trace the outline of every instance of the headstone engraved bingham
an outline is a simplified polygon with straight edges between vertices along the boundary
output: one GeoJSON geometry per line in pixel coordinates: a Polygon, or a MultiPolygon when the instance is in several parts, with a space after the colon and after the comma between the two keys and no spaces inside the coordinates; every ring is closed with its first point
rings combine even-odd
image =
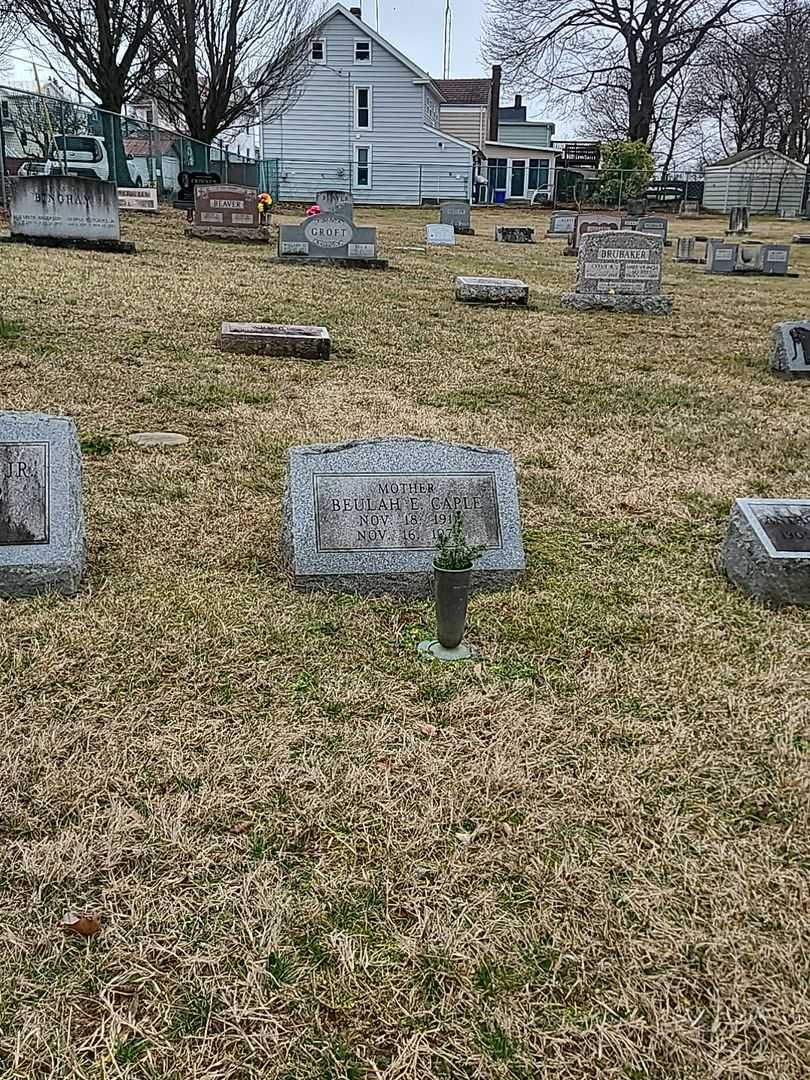
{"type": "Polygon", "coordinates": [[[343,216],[322,212],[307,218],[299,225],[280,225],[279,230],[278,256],[270,261],[277,263],[325,265],[362,269],[387,269],[388,262],[377,257],[377,228],[359,227],[343,216]]]}
{"type": "Polygon", "coordinates": [[[470,204],[463,201],[452,201],[440,203],[440,223],[446,225],[452,225],[456,234],[465,235],[474,235],[474,230],[471,226],[471,219],[470,204]]]}
{"type": "Polygon", "coordinates": [[[23,597],[50,590],[69,595],[78,591],[83,571],[85,552],[81,481],[81,455],[75,423],[72,419],[36,413],[0,412],[0,598],[23,597]]]}
{"type": "Polygon", "coordinates": [[[12,189],[10,208],[11,224],[10,241],[57,247],[68,247],[126,254],[135,253],[135,244],[120,241],[120,222],[117,190],[113,183],[78,176],[46,176],[16,177],[12,189]]]}
{"type": "Polygon", "coordinates": [[[772,330],[773,347],[770,360],[770,369],[773,374],[785,379],[810,379],[810,321],[784,321],[776,324],[772,330]]]}
{"type": "Polygon", "coordinates": [[[437,534],[450,528],[456,513],[461,511],[469,543],[486,546],[473,574],[473,587],[480,590],[504,589],[521,579],[525,568],[515,470],[511,455],[504,451],[411,438],[383,438],[344,444],[302,446],[289,451],[282,534],[285,559],[296,588],[350,593],[428,596],[431,591],[431,569],[437,534]]]}
{"type": "Polygon", "coordinates": [[[586,233],[582,238],[578,259],[576,292],[562,295],[561,302],[563,307],[579,310],[608,310],[653,315],[670,315],[672,310],[672,298],[661,293],[663,244],[660,239],[631,231],[586,233]]]}
{"type": "Polygon", "coordinates": [[[266,244],[269,240],[269,230],[259,222],[258,195],[257,190],[241,186],[227,184],[207,185],[199,184],[194,187],[194,208],[192,225],[186,229],[186,235],[201,239],[219,240],[266,244]]]}
{"type": "Polygon", "coordinates": [[[736,500],[731,512],[725,541],[720,556],[720,566],[730,581],[752,599],[772,607],[793,605],[810,606],[810,500],[790,500],[742,498],[736,500]]]}

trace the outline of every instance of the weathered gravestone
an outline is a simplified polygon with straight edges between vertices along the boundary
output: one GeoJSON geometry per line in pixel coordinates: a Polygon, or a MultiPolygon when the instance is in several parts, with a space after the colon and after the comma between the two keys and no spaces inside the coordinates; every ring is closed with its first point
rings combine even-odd
{"type": "Polygon", "coordinates": [[[141,188],[117,187],[119,210],[126,210],[153,213],[159,213],[157,189],[152,187],[141,188]]]}
{"type": "Polygon", "coordinates": [[[810,320],[804,321],[785,321],[775,324],[772,330],[773,347],[769,364],[771,372],[784,379],[810,379],[810,320]]]}
{"type": "Polygon", "coordinates": [[[790,244],[763,243],[760,247],[757,260],[757,269],[762,273],[768,275],[784,276],[788,274],[789,270],[790,244]]]}
{"type": "Polygon", "coordinates": [[[455,246],[455,231],[452,225],[446,224],[428,224],[425,228],[426,243],[429,245],[448,246],[455,246]]]}
{"type": "Polygon", "coordinates": [[[290,449],[283,512],[282,549],[296,588],[343,592],[424,596],[430,595],[432,561],[438,533],[447,531],[460,511],[469,543],[486,548],[473,573],[473,587],[480,590],[505,588],[520,580],[525,569],[515,469],[511,454],[500,450],[411,438],[381,438],[342,444],[304,446],[290,449]]]}
{"type": "Polygon", "coordinates": [[[695,217],[699,217],[701,212],[701,204],[699,200],[684,200],[679,211],[680,216],[690,218],[695,217]]]}
{"type": "Polygon", "coordinates": [[[320,208],[321,214],[330,214],[353,222],[354,206],[354,200],[351,193],[345,191],[329,189],[317,192],[315,196],[315,202],[320,208]]]}
{"type": "Polygon", "coordinates": [[[273,263],[284,263],[339,266],[345,268],[372,269],[387,269],[388,262],[377,257],[377,228],[355,226],[353,222],[334,214],[322,213],[307,218],[299,225],[281,225],[279,229],[278,257],[271,259],[273,263]]]}
{"type": "Polygon", "coordinates": [[[36,413],[0,412],[0,598],[19,597],[52,590],[69,595],[78,591],[84,566],[85,544],[81,480],[81,455],[75,422],[71,419],[36,413]]]}
{"type": "Polygon", "coordinates": [[[67,247],[130,254],[136,250],[134,244],[120,241],[120,223],[117,191],[113,183],[78,176],[46,175],[33,177],[17,177],[13,183],[10,208],[12,241],[56,247],[67,247]]]}
{"type": "Polygon", "coordinates": [[[578,253],[581,240],[583,236],[590,232],[600,232],[608,230],[618,231],[621,227],[623,218],[621,213],[609,211],[581,212],[577,217],[576,227],[572,236],[572,243],[565,252],[566,255],[574,255],[578,253]]]}
{"type": "Polygon", "coordinates": [[[798,218],[798,211],[794,208],[789,209],[787,208],[781,208],[779,212],[780,218],[784,220],[792,220],[798,218]]]}
{"type": "Polygon", "coordinates": [[[582,239],[578,259],[576,292],[562,295],[561,302],[563,307],[579,310],[607,310],[655,315],[670,315],[672,310],[672,298],[661,293],[663,244],[660,239],[643,235],[635,231],[587,233],[582,239]]]}
{"type": "Polygon", "coordinates": [[[754,600],[772,607],[792,605],[810,606],[810,500],[787,500],[745,498],[736,500],[731,512],[726,538],[720,556],[720,566],[730,581],[754,600]]]}
{"type": "Polygon", "coordinates": [[[665,217],[655,216],[647,216],[639,219],[637,225],[637,230],[642,234],[655,236],[661,239],[665,246],[669,245],[668,236],[668,221],[665,217]]]}
{"type": "Polygon", "coordinates": [[[727,235],[742,235],[750,233],[750,212],[748,206],[736,206],[731,208],[729,215],[729,221],[727,231],[727,235]]]}
{"type": "Polygon", "coordinates": [[[548,230],[545,234],[547,238],[568,238],[575,232],[577,223],[577,214],[573,211],[558,210],[551,213],[549,223],[548,230]]]}
{"type": "Polygon", "coordinates": [[[515,279],[458,276],[455,283],[455,293],[457,301],[468,303],[509,305],[524,305],[528,304],[529,287],[523,280],[515,279]]]}
{"type": "Polygon", "coordinates": [[[627,199],[626,206],[627,213],[634,218],[641,218],[647,213],[648,205],[648,200],[642,196],[638,198],[631,198],[627,199]]]}
{"type": "Polygon", "coordinates": [[[258,194],[255,189],[230,184],[204,185],[199,184],[194,187],[194,203],[193,222],[186,230],[186,235],[199,239],[220,240],[253,243],[267,243],[269,239],[269,230],[260,224],[258,205],[258,194]]]}
{"type": "Polygon", "coordinates": [[[500,226],[496,228],[496,242],[524,244],[534,243],[534,237],[535,233],[534,229],[530,227],[512,226],[500,226]]]}
{"type": "Polygon", "coordinates": [[[220,336],[220,347],[226,351],[289,357],[315,361],[328,360],[330,355],[331,341],[328,330],[321,326],[222,322],[220,336]]]}
{"type": "Polygon", "coordinates": [[[737,266],[740,244],[714,238],[710,238],[707,242],[706,251],[706,272],[716,274],[733,274],[737,266]]]}
{"type": "Polygon", "coordinates": [[[463,201],[448,201],[440,204],[440,224],[452,225],[456,234],[467,235],[474,235],[474,231],[471,225],[470,204],[463,201]]]}
{"type": "Polygon", "coordinates": [[[692,236],[687,237],[679,237],[676,241],[676,253],[673,260],[677,262],[694,263],[698,263],[702,260],[696,255],[696,238],[692,236]]]}

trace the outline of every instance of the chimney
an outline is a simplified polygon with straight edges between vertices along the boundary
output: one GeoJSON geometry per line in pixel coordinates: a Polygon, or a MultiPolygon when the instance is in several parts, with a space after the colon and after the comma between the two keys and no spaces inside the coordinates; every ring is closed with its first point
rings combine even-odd
{"type": "Polygon", "coordinates": [[[352,6],[349,10],[352,15],[359,19],[362,19],[362,10],[360,6],[352,6]]]}
{"type": "Polygon", "coordinates": [[[522,104],[522,97],[520,94],[516,94],[514,100],[514,108],[521,108],[522,104]]]}
{"type": "Polygon", "coordinates": [[[489,109],[489,121],[488,140],[491,142],[497,142],[498,138],[500,97],[501,88],[502,68],[500,65],[493,65],[492,70],[489,109]]]}

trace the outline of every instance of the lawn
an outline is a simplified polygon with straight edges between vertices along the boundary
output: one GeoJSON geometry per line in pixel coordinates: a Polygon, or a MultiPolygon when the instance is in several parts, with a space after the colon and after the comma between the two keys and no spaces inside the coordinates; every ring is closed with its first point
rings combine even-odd
{"type": "MultiPolygon", "coordinates": [[[[132,257],[0,245],[0,311],[17,329],[0,337],[3,407],[73,415],[82,434],[89,566],[85,592],[73,600],[48,597],[0,604],[0,1076],[12,1078],[119,1078],[304,1080],[806,1078],[810,1072],[808,762],[810,754],[810,616],[800,610],[764,611],[728,587],[713,566],[734,496],[810,496],[809,388],[767,374],[770,325],[810,311],[810,248],[793,248],[800,279],[728,279],[665,260],[665,284],[676,300],[671,319],[561,311],[557,297],[573,285],[575,265],[556,240],[525,247],[493,243],[497,212],[475,212],[477,236],[426,254],[416,249],[431,211],[356,211],[359,223],[379,225],[389,273],[270,266],[265,250],[184,239],[184,215],[167,209],[156,219],[125,218],[123,236],[139,245],[132,257]],[[430,603],[293,593],[280,560],[279,533],[287,446],[404,433],[508,448],[517,462],[529,573],[520,589],[473,599],[469,637],[481,652],[478,663],[447,667],[418,659],[414,646],[432,627],[430,603]],[[215,347],[220,320],[318,323],[332,331],[334,362],[323,366],[222,353],[215,347]],[[457,273],[523,277],[532,286],[529,311],[457,307],[451,286],[457,273]],[[144,450],[126,443],[125,433],[159,428],[189,435],[186,447],[144,450]],[[62,932],[65,909],[98,915],[103,932],[86,940],[62,932]]],[[[756,237],[787,238],[797,223],[755,221],[756,237]]],[[[718,220],[675,223],[672,233],[723,232],[718,220]]]]}

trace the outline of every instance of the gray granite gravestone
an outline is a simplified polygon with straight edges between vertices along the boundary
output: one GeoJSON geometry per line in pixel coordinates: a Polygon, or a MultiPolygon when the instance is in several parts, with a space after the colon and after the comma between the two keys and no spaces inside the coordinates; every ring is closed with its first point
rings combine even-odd
{"type": "Polygon", "coordinates": [[[730,581],[754,600],[772,607],[793,605],[810,606],[810,500],[786,500],[745,498],[736,500],[731,512],[725,541],[720,556],[720,566],[730,581]]]}
{"type": "Polygon", "coordinates": [[[767,275],[785,276],[789,273],[790,244],[763,243],[760,247],[758,254],[757,267],[760,272],[767,275]]]}
{"type": "Polygon", "coordinates": [[[57,247],[69,247],[127,254],[135,253],[135,244],[120,241],[120,221],[117,190],[115,184],[85,177],[52,175],[30,177],[16,177],[11,188],[10,218],[10,241],[57,247]]]}
{"type": "Polygon", "coordinates": [[[338,215],[322,213],[308,217],[299,225],[280,225],[278,255],[271,262],[322,265],[326,264],[348,268],[371,269],[387,269],[388,262],[377,257],[377,228],[356,226],[352,221],[338,215]]]}
{"type": "Polygon", "coordinates": [[[226,351],[288,357],[314,361],[329,360],[331,341],[328,330],[321,326],[299,325],[281,325],[261,323],[244,323],[222,322],[220,334],[220,347],[226,351]]]}
{"type": "Polygon", "coordinates": [[[773,347],[769,365],[772,373],[786,379],[810,379],[810,320],[803,321],[785,321],[775,324],[772,330],[773,347]]]}
{"type": "Polygon", "coordinates": [[[457,512],[462,512],[468,542],[486,547],[473,573],[473,587],[480,590],[505,589],[521,579],[525,567],[515,469],[511,455],[506,451],[411,438],[379,438],[343,444],[302,446],[289,450],[283,513],[282,547],[295,587],[340,592],[426,596],[431,593],[431,568],[437,535],[451,525],[457,512]]]}
{"type": "Polygon", "coordinates": [[[637,225],[637,230],[641,233],[658,237],[662,240],[665,245],[668,245],[668,221],[665,217],[657,216],[647,216],[639,219],[637,225]]]}
{"type": "Polygon", "coordinates": [[[714,238],[710,238],[707,242],[706,253],[706,273],[729,274],[734,273],[737,266],[739,250],[739,244],[714,238]]]}
{"type": "Polygon", "coordinates": [[[0,598],[19,597],[52,590],[68,595],[76,592],[80,585],[85,555],[81,478],[81,455],[75,423],[72,419],[37,413],[0,412],[0,598]]]}
{"type": "Polygon", "coordinates": [[[643,314],[668,315],[672,310],[672,298],[661,293],[663,243],[660,239],[627,230],[614,232],[587,233],[582,237],[578,259],[576,292],[562,295],[561,302],[563,307],[579,310],[608,310],[643,314]]]}
{"type": "Polygon", "coordinates": [[[320,208],[322,214],[330,214],[338,217],[342,217],[353,223],[354,203],[352,194],[348,192],[339,190],[323,190],[316,193],[315,202],[320,208]]]}
{"type": "Polygon", "coordinates": [[[520,279],[489,278],[481,277],[460,276],[456,278],[455,287],[456,300],[467,303],[514,305],[524,305],[528,304],[529,286],[520,279]]]}
{"type": "Polygon", "coordinates": [[[798,218],[798,211],[794,208],[781,208],[779,212],[780,218],[784,220],[790,220],[798,218]]]}
{"type": "Polygon", "coordinates": [[[453,226],[449,224],[428,224],[425,228],[426,243],[429,245],[448,246],[455,246],[455,231],[453,226]]]}
{"type": "Polygon", "coordinates": [[[573,242],[564,254],[577,255],[582,236],[590,232],[600,232],[608,230],[619,230],[622,224],[623,216],[620,212],[606,211],[581,212],[577,217],[576,228],[573,234],[573,242]]]}
{"type": "Polygon", "coordinates": [[[470,204],[463,201],[448,201],[440,204],[440,223],[452,226],[457,234],[466,235],[474,235],[474,231],[471,226],[470,204]]]}
{"type": "Polygon", "coordinates": [[[677,262],[693,263],[697,263],[701,261],[697,255],[695,250],[696,238],[692,236],[687,237],[678,237],[676,241],[676,253],[673,260],[677,262]]]}
{"type": "Polygon", "coordinates": [[[548,230],[545,234],[547,238],[568,238],[575,232],[577,223],[577,214],[573,211],[558,210],[551,213],[549,223],[548,230]]]}
{"type": "Polygon", "coordinates": [[[736,206],[731,208],[729,215],[729,221],[727,231],[727,235],[744,235],[750,233],[750,209],[746,206],[736,206]]]}
{"type": "Polygon", "coordinates": [[[680,216],[689,218],[694,217],[699,217],[701,210],[701,204],[699,200],[684,200],[679,211],[680,216]]]}
{"type": "Polygon", "coordinates": [[[534,229],[530,227],[512,226],[497,226],[495,238],[497,242],[509,243],[526,244],[534,243],[534,229]]]}

